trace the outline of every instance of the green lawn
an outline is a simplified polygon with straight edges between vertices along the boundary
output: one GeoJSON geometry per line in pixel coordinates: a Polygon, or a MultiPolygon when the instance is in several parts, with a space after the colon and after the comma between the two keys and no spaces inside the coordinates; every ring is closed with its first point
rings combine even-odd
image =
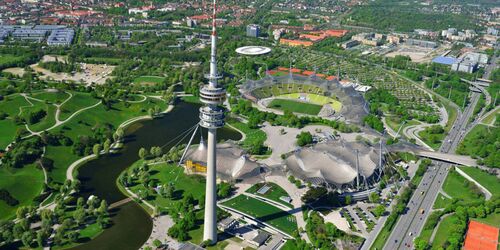
{"type": "Polygon", "coordinates": [[[479,199],[484,199],[477,187],[471,182],[470,182],[460,175],[455,171],[450,171],[446,179],[445,180],[442,188],[447,194],[454,198],[462,200],[466,202],[471,202],[476,201],[479,199]]]}
{"type": "Polygon", "coordinates": [[[226,206],[242,212],[249,215],[254,217],[259,220],[269,224],[291,235],[292,235],[295,230],[297,230],[297,224],[294,216],[275,207],[266,203],[253,198],[249,197],[245,195],[240,195],[221,204],[226,206]]]}
{"type": "Polygon", "coordinates": [[[134,84],[152,85],[159,84],[157,83],[162,83],[165,79],[164,77],[156,76],[141,76],[134,79],[134,84]]]}
{"type": "MultiPolygon", "coordinates": [[[[27,126],[32,130],[32,131],[37,132],[45,130],[56,124],[55,115],[57,109],[54,105],[50,104],[43,104],[44,106],[43,110],[46,110],[47,114],[40,122],[33,124],[27,126]]],[[[35,105],[35,107],[26,108],[29,110],[29,109],[33,110],[37,110],[39,108],[34,108],[38,106],[39,105],[35,105]]]]}
{"type": "Polygon", "coordinates": [[[69,96],[70,95],[65,92],[60,91],[56,92],[52,92],[40,91],[42,92],[38,92],[31,94],[31,97],[38,99],[39,99],[52,103],[60,104],[61,103],[69,97],[69,96]]]}
{"type": "Polygon", "coordinates": [[[49,158],[54,160],[54,167],[49,173],[48,171],[48,176],[53,180],[51,181],[57,182],[63,184],[66,179],[66,171],[70,164],[79,159],[80,157],[71,153],[71,146],[65,147],[67,146],[47,146],[46,149],[45,157],[49,158]]]}
{"type": "Polygon", "coordinates": [[[60,119],[63,120],[67,119],[70,116],[77,111],[83,108],[85,108],[93,105],[99,102],[100,100],[93,98],[90,93],[72,92],[73,95],[71,99],[62,105],[61,108],[60,119]]]}
{"type": "Polygon", "coordinates": [[[500,141],[500,127],[486,126],[487,125],[478,124],[467,134],[463,140],[459,145],[456,150],[457,154],[469,155],[474,158],[479,158],[478,162],[485,165],[489,167],[493,167],[500,168],[500,152],[497,146],[500,141]]]}
{"type": "Polygon", "coordinates": [[[43,188],[44,178],[43,171],[37,168],[34,164],[30,164],[18,169],[14,168],[8,168],[4,166],[0,167],[0,189],[7,189],[13,197],[19,201],[19,205],[15,207],[8,206],[4,201],[0,200],[0,220],[9,218],[14,216],[18,206],[26,206],[32,204],[32,199],[39,195],[43,188]]]}
{"type": "Polygon", "coordinates": [[[434,204],[433,205],[433,209],[436,209],[445,208],[447,204],[448,204],[452,201],[450,199],[446,197],[439,193],[434,204]]]}
{"type": "Polygon", "coordinates": [[[432,243],[432,249],[438,249],[443,246],[443,245],[447,240],[450,232],[452,231],[453,227],[459,219],[454,215],[450,215],[443,219],[442,219],[436,232],[435,237],[432,243]]]}
{"type": "Polygon", "coordinates": [[[284,196],[288,196],[289,198],[289,195],[285,190],[275,183],[269,182],[267,183],[258,183],[249,188],[246,192],[254,194],[259,196],[264,197],[277,202],[293,209],[293,205],[284,201],[280,200],[280,197],[284,196]],[[270,188],[265,194],[258,194],[257,192],[260,188],[264,186],[265,185],[271,186],[271,190],[270,188]]]}
{"type": "Polygon", "coordinates": [[[6,96],[3,101],[0,101],[0,110],[6,113],[10,116],[12,117],[20,114],[20,107],[30,106],[30,105],[23,96],[17,94],[13,94],[15,95],[6,96]]]}
{"type": "Polygon", "coordinates": [[[486,224],[496,227],[499,227],[500,223],[500,213],[496,212],[498,213],[494,213],[490,214],[484,218],[474,218],[471,220],[473,220],[486,224]]]}
{"type": "Polygon", "coordinates": [[[494,175],[488,173],[480,169],[471,167],[460,167],[460,169],[479,183],[494,195],[498,196],[499,195],[500,185],[500,179],[498,178],[494,175]]]}
{"type": "Polygon", "coordinates": [[[500,109],[496,110],[498,111],[493,112],[489,115],[483,119],[482,123],[486,124],[493,125],[493,122],[497,116],[498,115],[500,114],[500,109]]]}
{"type": "MultiPolygon", "coordinates": [[[[205,194],[205,180],[203,176],[195,175],[186,175],[183,168],[170,164],[164,163],[150,166],[151,180],[157,180],[161,184],[173,183],[175,187],[174,198],[165,198],[160,196],[155,193],[150,195],[147,200],[153,204],[157,205],[161,208],[167,208],[180,201],[182,197],[192,194],[195,199],[200,199],[205,194]]],[[[129,188],[135,193],[146,190],[142,184],[136,183],[137,184],[129,188]]],[[[137,161],[133,166],[138,166],[142,164],[142,161],[137,161]]]]}
{"type": "Polygon", "coordinates": [[[180,98],[185,102],[193,103],[198,104],[203,104],[200,100],[198,96],[184,96],[180,98]]]}
{"type": "Polygon", "coordinates": [[[448,114],[448,120],[446,125],[444,129],[447,132],[451,129],[457,117],[458,112],[457,111],[451,104],[449,100],[441,100],[441,102],[446,110],[448,114]]]}
{"type": "Polygon", "coordinates": [[[435,150],[438,150],[442,143],[446,135],[445,133],[437,134],[430,133],[427,129],[424,130],[419,132],[418,135],[425,143],[435,150]]]}
{"type": "Polygon", "coordinates": [[[291,100],[281,99],[276,99],[272,100],[268,107],[285,111],[289,111],[293,112],[306,114],[311,115],[317,115],[321,109],[322,107],[323,106],[308,103],[295,101],[291,100]]]}
{"type": "Polygon", "coordinates": [[[248,149],[249,148],[253,146],[258,144],[263,145],[267,138],[267,136],[265,132],[257,128],[257,129],[250,128],[247,124],[240,122],[234,121],[230,121],[229,124],[235,127],[244,133],[246,136],[243,142],[243,147],[248,149]]]}
{"type": "Polygon", "coordinates": [[[10,119],[3,119],[5,120],[0,120],[0,149],[5,149],[15,138],[16,132],[19,127],[15,125],[13,121],[10,119]]]}
{"type": "Polygon", "coordinates": [[[25,98],[19,95],[15,94],[16,95],[12,95],[5,97],[4,101],[0,101],[0,111],[7,113],[8,117],[4,120],[0,120],[0,149],[5,149],[5,147],[15,139],[16,131],[20,128],[24,128],[24,125],[17,125],[13,122],[13,118],[20,113],[20,107],[26,106],[26,107],[31,105],[25,100],[25,98]]]}
{"type": "Polygon", "coordinates": [[[9,54],[1,54],[0,57],[0,66],[2,66],[6,64],[9,64],[18,62],[22,61],[23,57],[21,56],[17,56],[9,54]]]}

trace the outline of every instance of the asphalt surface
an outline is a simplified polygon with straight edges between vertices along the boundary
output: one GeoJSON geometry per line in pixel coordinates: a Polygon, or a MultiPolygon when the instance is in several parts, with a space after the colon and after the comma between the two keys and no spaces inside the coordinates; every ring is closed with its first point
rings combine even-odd
{"type": "MultiPolygon", "coordinates": [[[[432,165],[424,175],[422,180],[407,205],[407,210],[399,219],[383,249],[413,249],[413,241],[415,237],[419,235],[427,218],[439,191],[452,164],[434,161],[432,165]]],[[[471,102],[466,108],[463,113],[460,113],[448,135],[445,139],[439,151],[445,153],[453,153],[458,145],[465,135],[464,131],[467,129],[469,118],[472,116],[474,108],[479,98],[479,93],[472,92],[471,97],[471,102]]]]}

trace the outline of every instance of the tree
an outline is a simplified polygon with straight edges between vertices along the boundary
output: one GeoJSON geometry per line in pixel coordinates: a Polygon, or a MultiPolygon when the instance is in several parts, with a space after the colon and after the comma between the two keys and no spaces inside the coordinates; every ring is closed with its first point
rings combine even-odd
{"type": "Polygon", "coordinates": [[[104,143],[103,146],[103,150],[104,148],[105,153],[109,153],[112,141],[111,143],[111,140],[108,138],[107,138],[104,143]]]}
{"type": "Polygon", "coordinates": [[[100,155],[100,153],[102,149],[101,150],[101,145],[99,144],[95,144],[93,147],[93,152],[98,158],[100,155]]]}
{"type": "Polygon", "coordinates": [[[108,205],[106,201],[106,200],[103,199],[100,204],[99,208],[96,210],[101,214],[107,214],[108,209],[108,205]]]}
{"type": "Polygon", "coordinates": [[[113,136],[113,137],[115,141],[116,142],[121,141],[119,140],[123,139],[124,135],[124,131],[122,127],[119,127],[116,131],[114,135],[113,136]]]}
{"type": "Polygon", "coordinates": [[[217,194],[218,198],[222,199],[225,198],[229,197],[232,191],[232,185],[226,182],[221,182],[221,183],[217,185],[217,194]]]}
{"type": "Polygon", "coordinates": [[[34,237],[32,232],[31,231],[27,231],[22,234],[21,239],[22,242],[25,247],[30,248],[31,244],[32,240],[33,242],[34,237]]]}
{"type": "Polygon", "coordinates": [[[145,159],[147,155],[147,153],[146,149],[142,147],[142,149],[141,147],[138,154],[141,159],[145,159]]]}
{"type": "Polygon", "coordinates": [[[311,133],[309,132],[304,132],[304,131],[297,135],[297,145],[300,146],[304,146],[313,142],[313,138],[311,133]]]}
{"type": "Polygon", "coordinates": [[[369,201],[372,203],[378,203],[380,199],[380,197],[378,193],[374,192],[372,193],[370,193],[369,197],[369,201]]]}
{"type": "Polygon", "coordinates": [[[175,186],[171,183],[168,183],[165,188],[164,196],[167,198],[172,198],[174,194],[175,190],[175,186]]]}
{"type": "Polygon", "coordinates": [[[345,195],[344,202],[346,205],[350,205],[352,202],[352,197],[349,195],[347,195],[346,197],[345,195]]]}
{"type": "Polygon", "coordinates": [[[79,236],[79,232],[75,231],[72,231],[68,232],[67,236],[70,241],[72,242],[76,242],[78,240],[79,236]]]}
{"type": "Polygon", "coordinates": [[[386,211],[384,206],[382,205],[378,205],[373,211],[374,214],[377,218],[383,215],[385,212],[386,211]]]}
{"type": "Polygon", "coordinates": [[[19,207],[16,211],[16,215],[18,219],[21,219],[26,217],[26,216],[29,212],[29,208],[25,206],[21,206],[23,207],[19,207]]]}
{"type": "Polygon", "coordinates": [[[150,149],[150,154],[156,158],[161,156],[163,153],[161,147],[155,146],[150,149]]]}
{"type": "Polygon", "coordinates": [[[86,213],[84,208],[83,207],[78,209],[74,212],[73,217],[75,221],[78,225],[82,224],[85,221],[86,217],[86,213]]]}

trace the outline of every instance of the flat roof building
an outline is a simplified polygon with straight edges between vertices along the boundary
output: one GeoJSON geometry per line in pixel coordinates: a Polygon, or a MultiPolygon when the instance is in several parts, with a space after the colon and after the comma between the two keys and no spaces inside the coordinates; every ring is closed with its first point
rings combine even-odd
{"type": "Polygon", "coordinates": [[[259,37],[260,35],[260,26],[255,24],[251,24],[246,27],[246,35],[249,37],[259,37]]]}
{"type": "Polygon", "coordinates": [[[438,46],[436,42],[422,40],[414,39],[407,39],[406,43],[409,45],[417,46],[427,48],[436,48],[438,46]]]}
{"type": "Polygon", "coordinates": [[[58,29],[52,31],[47,40],[47,44],[50,46],[68,46],[72,43],[75,33],[73,29],[58,29]]]}

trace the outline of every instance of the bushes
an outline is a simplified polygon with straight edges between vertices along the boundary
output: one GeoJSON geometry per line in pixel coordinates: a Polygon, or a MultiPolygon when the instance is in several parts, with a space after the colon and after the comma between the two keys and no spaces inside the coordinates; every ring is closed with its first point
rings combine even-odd
{"type": "Polygon", "coordinates": [[[370,114],[363,118],[363,121],[366,126],[367,125],[376,130],[379,132],[383,132],[384,128],[383,122],[382,122],[380,118],[372,114],[370,114]]]}
{"type": "Polygon", "coordinates": [[[46,111],[42,109],[39,109],[28,113],[26,117],[25,118],[30,125],[35,124],[41,121],[47,114],[47,112],[46,111]]]}
{"type": "Polygon", "coordinates": [[[12,196],[11,195],[8,191],[9,190],[4,189],[0,189],[0,200],[2,200],[6,202],[9,206],[13,206],[13,207],[18,205],[19,203],[19,201],[12,196]]]}

